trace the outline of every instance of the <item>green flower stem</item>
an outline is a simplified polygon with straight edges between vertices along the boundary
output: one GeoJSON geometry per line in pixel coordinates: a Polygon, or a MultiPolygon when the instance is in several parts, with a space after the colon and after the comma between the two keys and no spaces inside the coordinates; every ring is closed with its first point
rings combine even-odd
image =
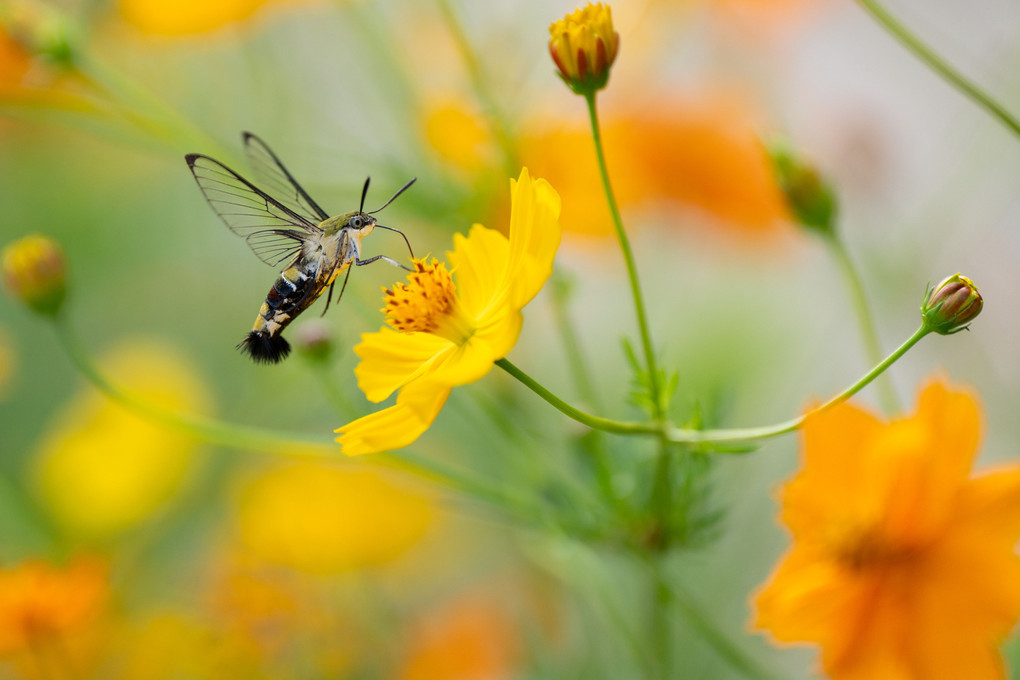
{"type": "MultiPolygon", "coordinates": [[[[562,274],[553,270],[553,311],[573,379],[581,397],[590,407],[600,410],[598,395],[590,378],[591,374],[581,342],[567,307],[567,285],[562,274]]],[[[612,480],[612,473],[607,451],[603,439],[598,431],[594,431],[589,449],[594,457],[596,479],[603,497],[614,504],[618,503],[612,480]]]]}
{"type": "Polygon", "coordinates": [[[633,297],[642,344],[649,376],[649,382],[654,411],[652,417],[661,424],[665,419],[658,371],[635,261],[610,182],[602,142],[596,104],[596,94],[593,90],[585,95],[592,129],[592,133],[603,187],[625,261],[633,297]]]}
{"type": "MultiPolygon", "coordinates": [[[[860,330],[867,360],[872,366],[880,363],[882,356],[879,340],[873,318],[867,302],[862,280],[841,238],[835,234],[828,234],[826,240],[841,270],[852,301],[860,330]]],[[[889,414],[896,414],[901,407],[893,385],[886,375],[876,381],[881,407],[889,414]]]]}
{"type": "Polygon", "coordinates": [[[946,81],[998,120],[1015,134],[1020,137],[1020,122],[1014,117],[999,103],[979,88],[940,57],[930,48],[883,8],[876,0],[856,0],[863,8],[904,46],[946,81]]]}
{"type": "Polygon", "coordinates": [[[93,87],[123,106],[122,115],[144,132],[157,138],[182,148],[194,146],[222,158],[229,158],[233,156],[215,140],[195,125],[190,120],[147,89],[108,64],[88,54],[78,53],[74,60],[74,65],[79,74],[93,87]]]}
{"type": "MultiPolygon", "coordinates": [[[[115,385],[104,376],[73,335],[63,315],[55,319],[54,326],[59,342],[74,366],[91,384],[108,398],[141,417],[186,434],[199,441],[236,450],[265,452],[283,455],[310,455],[340,459],[340,448],[335,442],[309,438],[268,429],[235,425],[170,410],[140,400],[115,385]]],[[[478,479],[437,462],[415,456],[407,452],[398,454],[375,454],[364,461],[403,471],[442,485],[475,498],[515,512],[526,517],[531,515],[533,503],[504,490],[501,486],[478,479]]]]}
{"type": "Polygon", "coordinates": [[[448,0],[437,0],[437,4],[466,67],[476,96],[484,108],[504,158],[505,172],[511,177],[516,177],[520,170],[516,147],[510,133],[510,127],[488,85],[489,79],[485,76],[479,59],[448,0]]]}
{"type": "Polygon", "coordinates": [[[749,428],[718,429],[700,430],[674,427],[670,424],[616,421],[588,414],[568,404],[552,393],[505,358],[497,361],[497,365],[567,416],[591,428],[622,435],[654,435],[673,443],[737,443],[770,438],[797,430],[810,417],[825,411],[847,400],[872,382],[931,331],[922,325],[914,334],[888,356],[852,385],[828,401],[804,415],[773,425],[749,428]]]}
{"type": "Polygon", "coordinates": [[[716,625],[690,594],[670,583],[662,580],[662,587],[666,589],[673,604],[691,626],[730,667],[745,677],[754,680],[779,680],[780,676],[762,667],[755,658],[740,647],[724,632],[716,625]]]}

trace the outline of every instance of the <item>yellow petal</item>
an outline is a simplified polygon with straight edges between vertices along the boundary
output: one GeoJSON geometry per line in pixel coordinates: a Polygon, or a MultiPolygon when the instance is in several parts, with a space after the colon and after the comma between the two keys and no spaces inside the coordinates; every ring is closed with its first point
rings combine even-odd
{"type": "Polygon", "coordinates": [[[457,294],[466,313],[476,319],[482,318],[490,306],[498,297],[498,289],[509,259],[510,245],[506,237],[498,231],[487,228],[479,224],[475,224],[467,237],[460,234],[454,234],[454,250],[447,253],[447,259],[456,275],[457,285],[457,294]]]}
{"type": "Polygon", "coordinates": [[[519,309],[526,305],[539,291],[552,272],[553,261],[561,239],[559,219],[561,206],[560,197],[548,182],[543,179],[531,179],[527,168],[523,168],[517,182],[511,181],[510,259],[505,276],[511,291],[510,303],[519,309]]]}
{"type": "Polygon", "coordinates": [[[401,448],[410,444],[426,431],[438,414],[450,393],[450,387],[440,386],[425,380],[419,380],[402,389],[398,395],[395,405],[352,422],[336,430],[341,436],[336,439],[341,444],[343,453],[350,456],[382,452],[401,448]]]}
{"type": "Polygon", "coordinates": [[[453,350],[445,354],[441,362],[437,363],[429,372],[427,381],[448,387],[452,387],[477,381],[490,371],[495,360],[502,357],[496,355],[492,346],[483,338],[476,334],[453,350]]]}
{"type": "Polygon", "coordinates": [[[362,359],[355,371],[359,386],[369,400],[376,403],[385,399],[407,383],[427,373],[456,348],[449,340],[427,333],[399,333],[384,327],[380,332],[363,334],[361,342],[353,350],[362,359]]]}

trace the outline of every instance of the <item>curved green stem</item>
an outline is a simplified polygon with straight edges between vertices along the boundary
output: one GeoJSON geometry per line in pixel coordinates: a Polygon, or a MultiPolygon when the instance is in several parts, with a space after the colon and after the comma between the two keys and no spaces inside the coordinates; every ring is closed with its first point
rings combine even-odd
{"type": "Polygon", "coordinates": [[[1020,122],[998,102],[980,89],[962,74],[944,60],[889,13],[875,0],[856,0],[860,5],[904,46],[946,81],[998,120],[1015,134],[1020,137],[1020,122]]]}
{"type": "Polygon", "coordinates": [[[634,302],[643,350],[649,376],[649,382],[654,411],[653,418],[661,423],[665,418],[659,376],[636,265],[629,241],[623,226],[621,215],[611,186],[604,154],[596,105],[596,92],[591,92],[585,95],[592,129],[592,133],[603,187],[625,262],[634,302]]]}
{"type": "MultiPolygon", "coordinates": [[[[74,366],[91,384],[108,398],[139,416],[186,434],[197,440],[231,449],[287,455],[309,455],[341,458],[339,446],[335,442],[309,438],[268,429],[236,425],[171,410],[140,400],[115,385],[105,377],[76,339],[66,321],[66,317],[60,316],[53,323],[59,342],[74,366]]],[[[422,458],[404,452],[397,454],[374,454],[367,462],[409,473],[498,506],[528,514],[530,507],[523,499],[503,490],[499,484],[492,484],[437,462],[422,458]]]]}
{"type": "Polygon", "coordinates": [[[888,356],[852,385],[820,406],[801,416],[773,425],[749,428],[716,429],[700,430],[674,427],[668,424],[616,421],[588,414],[566,403],[506,359],[499,359],[496,364],[567,416],[589,427],[616,434],[633,435],[654,435],[667,442],[676,443],[737,443],[769,438],[788,433],[801,427],[808,418],[823,412],[847,400],[872,382],[931,331],[922,325],[914,334],[888,356]]]}
{"type": "MultiPolygon", "coordinates": [[[[826,239],[842,273],[852,301],[860,330],[867,360],[870,364],[875,365],[881,362],[882,358],[881,348],[873,318],[867,302],[862,280],[841,238],[835,234],[829,234],[826,239]]],[[[876,381],[881,406],[889,414],[896,414],[901,407],[894,388],[887,376],[876,381]]]]}

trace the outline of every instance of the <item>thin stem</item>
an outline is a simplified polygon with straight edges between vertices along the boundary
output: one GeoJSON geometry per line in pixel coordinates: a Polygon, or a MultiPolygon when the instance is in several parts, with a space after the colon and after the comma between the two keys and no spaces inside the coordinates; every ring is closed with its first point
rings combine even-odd
{"type": "Polygon", "coordinates": [[[484,108],[504,157],[505,170],[512,178],[518,174],[518,163],[516,147],[510,133],[509,126],[488,84],[489,80],[485,75],[476,53],[448,0],[437,0],[437,4],[467,69],[472,86],[479,101],[484,108]]]}
{"type": "Polygon", "coordinates": [[[668,424],[646,423],[616,421],[588,414],[566,403],[506,359],[499,359],[496,364],[567,416],[589,427],[612,433],[630,435],[654,435],[671,443],[737,443],[774,437],[796,430],[810,417],[825,411],[847,400],[873,381],[930,332],[928,328],[921,326],[910,338],[852,385],[822,405],[803,415],[774,425],[746,428],[698,430],[674,427],[668,424]]]}
{"type": "Polygon", "coordinates": [[[594,144],[604,191],[612,217],[626,265],[648,372],[648,377],[653,406],[653,419],[662,423],[665,418],[658,371],[634,257],[622,221],[619,209],[611,186],[604,154],[596,105],[596,92],[585,95],[589,114],[594,144]]]}
{"type": "MultiPolygon", "coordinates": [[[[875,365],[882,360],[881,348],[872,314],[869,308],[862,280],[841,238],[833,233],[826,240],[839,266],[852,301],[860,330],[868,364],[875,365]]],[[[876,382],[882,408],[889,414],[896,414],[901,407],[893,385],[886,375],[876,382]]]]}
{"type": "Polygon", "coordinates": [[[883,8],[876,0],[856,0],[861,6],[904,46],[946,81],[998,120],[1015,134],[1020,137],[1020,122],[1014,117],[998,102],[987,94],[939,56],[930,48],[883,8]]]}
{"type": "MultiPolygon", "coordinates": [[[[235,425],[170,410],[137,399],[108,380],[76,340],[63,316],[55,320],[54,326],[60,344],[78,371],[97,389],[110,399],[143,418],[185,433],[197,440],[231,449],[294,455],[311,455],[339,458],[339,447],[334,443],[267,429],[235,425]]],[[[369,462],[415,475],[501,507],[512,506],[515,510],[530,511],[530,506],[520,497],[514,496],[497,485],[470,476],[443,464],[406,453],[394,454],[374,454],[369,462]]]]}
{"type": "Polygon", "coordinates": [[[651,423],[641,423],[616,421],[588,414],[570,405],[551,392],[505,358],[494,362],[500,367],[564,414],[576,421],[595,429],[618,434],[634,434],[657,435],[661,433],[661,428],[651,423]]]}
{"type": "MultiPolygon", "coordinates": [[[[593,408],[600,410],[598,395],[591,380],[591,372],[578,334],[566,304],[567,288],[569,284],[565,282],[562,274],[554,270],[553,275],[553,307],[554,315],[574,382],[583,401],[593,408]]],[[[596,430],[592,434],[588,448],[594,459],[595,474],[602,496],[615,505],[618,501],[613,485],[611,467],[607,450],[601,434],[596,430]]]]}
{"type": "Polygon", "coordinates": [[[762,667],[756,659],[731,640],[729,636],[718,627],[690,594],[663,579],[662,585],[666,589],[673,604],[695,630],[729,666],[746,677],[755,680],[779,680],[779,676],[762,667]]]}

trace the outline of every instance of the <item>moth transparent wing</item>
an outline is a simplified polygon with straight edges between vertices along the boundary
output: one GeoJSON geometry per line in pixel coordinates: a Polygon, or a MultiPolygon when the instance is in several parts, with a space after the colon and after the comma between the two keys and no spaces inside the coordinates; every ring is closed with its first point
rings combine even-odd
{"type": "Polygon", "coordinates": [[[272,151],[259,137],[249,132],[243,132],[243,139],[246,152],[257,179],[266,189],[271,191],[289,208],[316,223],[331,217],[306,192],[272,151]]]}
{"type": "Polygon", "coordinates": [[[199,186],[209,204],[231,231],[245,238],[254,252],[262,261],[273,266],[297,253],[304,241],[320,232],[315,224],[256,187],[238,174],[218,161],[200,154],[188,154],[186,159],[199,186]]]}
{"type": "Polygon", "coordinates": [[[301,250],[305,237],[292,230],[273,230],[254,231],[245,240],[254,253],[264,262],[274,267],[292,259],[301,250]]]}

